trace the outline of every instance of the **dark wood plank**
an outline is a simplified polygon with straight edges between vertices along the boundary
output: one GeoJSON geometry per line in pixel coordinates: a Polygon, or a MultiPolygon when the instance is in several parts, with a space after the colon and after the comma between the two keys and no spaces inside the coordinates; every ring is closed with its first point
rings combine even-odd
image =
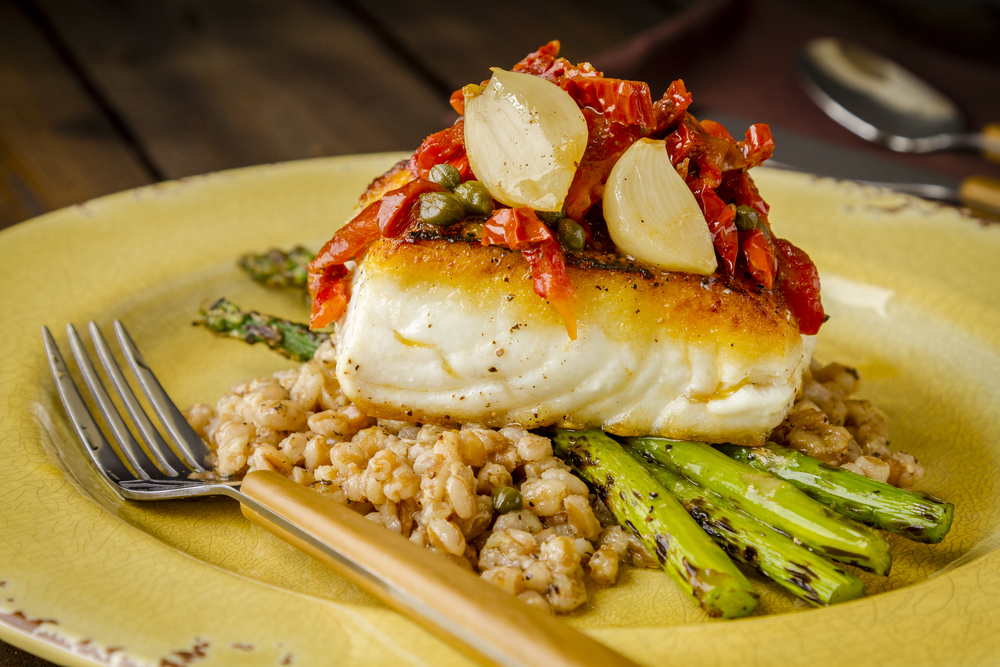
{"type": "MultiPolygon", "coordinates": [[[[809,39],[830,36],[846,39],[878,51],[902,64],[951,97],[967,112],[973,129],[1000,118],[1000,72],[996,68],[939,51],[932,42],[923,43],[909,39],[908,35],[876,28],[869,24],[834,20],[809,4],[787,0],[756,0],[733,3],[733,10],[712,16],[683,35],[673,35],[658,45],[652,43],[645,53],[619,58],[610,53],[604,62],[614,62],[624,75],[648,81],[654,92],[665,89],[672,79],[682,78],[694,96],[694,114],[699,115],[707,109],[734,113],[755,122],[763,122],[856,150],[859,156],[869,155],[960,177],[981,174],[1000,179],[1000,166],[969,152],[946,152],[922,155],[893,153],[855,136],[825,115],[808,97],[802,88],[796,64],[799,53],[809,39]]],[[[865,0],[823,0],[826,5],[862,6],[865,0]]],[[[746,128],[728,128],[740,136],[746,128]]]]}
{"type": "Polygon", "coordinates": [[[597,0],[512,0],[508,2],[455,2],[451,0],[425,0],[417,3],[404,0],[346,0],[385,26],[415,55],[454,89],[489,78],[489,67],[509,68],[529,53],[551,40],[559,39],[563,56],[574,62],[585,60],[615,46],[674,13],[667,3],[644,0],[623,0],[613,3],[597,0]]]}
{"type": "Polygon", "coordinates": [[[102,111],[23,12],[12,3],[0,1],[0,229],[51,210],[95,197],[152,182],[151,176],[102,111]]]}
{"type": "Polygon", "coordinates": [[[0,665],[7,667],[55,667],[54,664],[43,659],[21,650],[9,644],[0,641],[0,665]]]}
{"type": "Polygon", "coordinates": [[[324,0],[220,0],[208,3],[197,0],[69,0],[39,0],[39,6],[93,78],[124,117],[154,161],[169,178],[247,165],[317,156],[415,148],[426,135],[441,128],[448,101],[417,78],[359,24],[334,3],[324,0]]]}

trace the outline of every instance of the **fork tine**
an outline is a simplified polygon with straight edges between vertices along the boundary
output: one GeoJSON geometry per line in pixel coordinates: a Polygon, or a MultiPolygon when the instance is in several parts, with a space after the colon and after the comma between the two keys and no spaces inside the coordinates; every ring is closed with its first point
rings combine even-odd
{"type": "Polygon", "coordinates": [[[85,444],[88,455],[100,474],[113,483],[134,479],[134,476],[116,454],[96,424],[70,374],[60,351],[47,327],[43,326],[42,333],[51,371],[56,382],[58,393],[79,437],[85,444]]]}
{"type": "Polygon", "coordinates": [[[80,337],[72,325],[67,324],[67,334],[74,357],[94,400],[97,404],[106,423],[110,428],[124,455],[131,467],[140,478],[148,480],[152,477],[163,477],[162,473],[157,469],[138,445],[119,414],[98,375],[80,337]]]}
{"type": "Polygon", "coordinates": [[[163,424],[174,440],[188,464],[196,471],[202,472],[206,470],[201,463],[209,453],[208,449],[163,388],[121,322],[115,319],[114,325],[120,344],[141,387],[163,424]]]}
{"type": "Polygon", "coordinates": [[[184,464],[165,443],[145,412],[121,371],[96,323],[91,322],[89,329],[96,350],[108,377],[121,399],[132,420],[142,435],[154,460],[158,463],[166,474],[173,477],[190,472],[184,464]]]}

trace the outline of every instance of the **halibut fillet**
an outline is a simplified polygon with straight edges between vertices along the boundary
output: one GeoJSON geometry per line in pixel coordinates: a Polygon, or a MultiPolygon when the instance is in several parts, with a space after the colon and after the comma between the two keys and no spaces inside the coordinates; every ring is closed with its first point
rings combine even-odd
{"type": "Polygon", "coordinates": [[[660,435],[672,438],[751,445],[761,445],[790,410],[813,352],[813,337],[801,336],[796,322],[777,291],[754,291],[719,278],[656,271],[619,259],[568,257],[568,272],[579,294],[577,341],[569,340],[563,321],[547,301],[534,294],[529,267],[518,251],[461,240],[381,239],[370,246],[354,273],[349,305],[337,331],[337,374],[344,392],[363,411],[382,418],[445,424],[478,423],[496,428],[515,422],[527,428],[555,425],[577,428],[597,427],[619,435],[660,435]]]}

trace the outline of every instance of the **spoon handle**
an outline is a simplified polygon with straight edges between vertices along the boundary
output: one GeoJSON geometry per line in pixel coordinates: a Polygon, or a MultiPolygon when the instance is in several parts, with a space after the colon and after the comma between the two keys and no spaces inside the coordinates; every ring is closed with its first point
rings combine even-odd
{"type": "Polygon", "coordinates": [[[972,176],[963,180],[959,187],[959,196],[963,205],[1000,216],[1000,180],[993,179],[983,176],[972,176]]]}
{"type": "Polygon", "coordinates": [[[984,126],[980,133],[981,142],[980,147],[983,157],[995,162],[1000,162],[1000,123],[992,123],[984,126]]]}

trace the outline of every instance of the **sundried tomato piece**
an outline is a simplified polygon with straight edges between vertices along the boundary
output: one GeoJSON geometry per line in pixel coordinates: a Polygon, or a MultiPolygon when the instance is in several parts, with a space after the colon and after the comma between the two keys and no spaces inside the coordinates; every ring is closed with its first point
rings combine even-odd
{"type": "Polygon", "coordinates": [[[812,261],[806,253],[785,239],[774,238],[774,247],[777,260],[777,269],[776,282],[792,313],[798,320],[800,333],[808,335],[816,334],[827,318],[820,297],[820,281],[818,271],[812,261]]]}

